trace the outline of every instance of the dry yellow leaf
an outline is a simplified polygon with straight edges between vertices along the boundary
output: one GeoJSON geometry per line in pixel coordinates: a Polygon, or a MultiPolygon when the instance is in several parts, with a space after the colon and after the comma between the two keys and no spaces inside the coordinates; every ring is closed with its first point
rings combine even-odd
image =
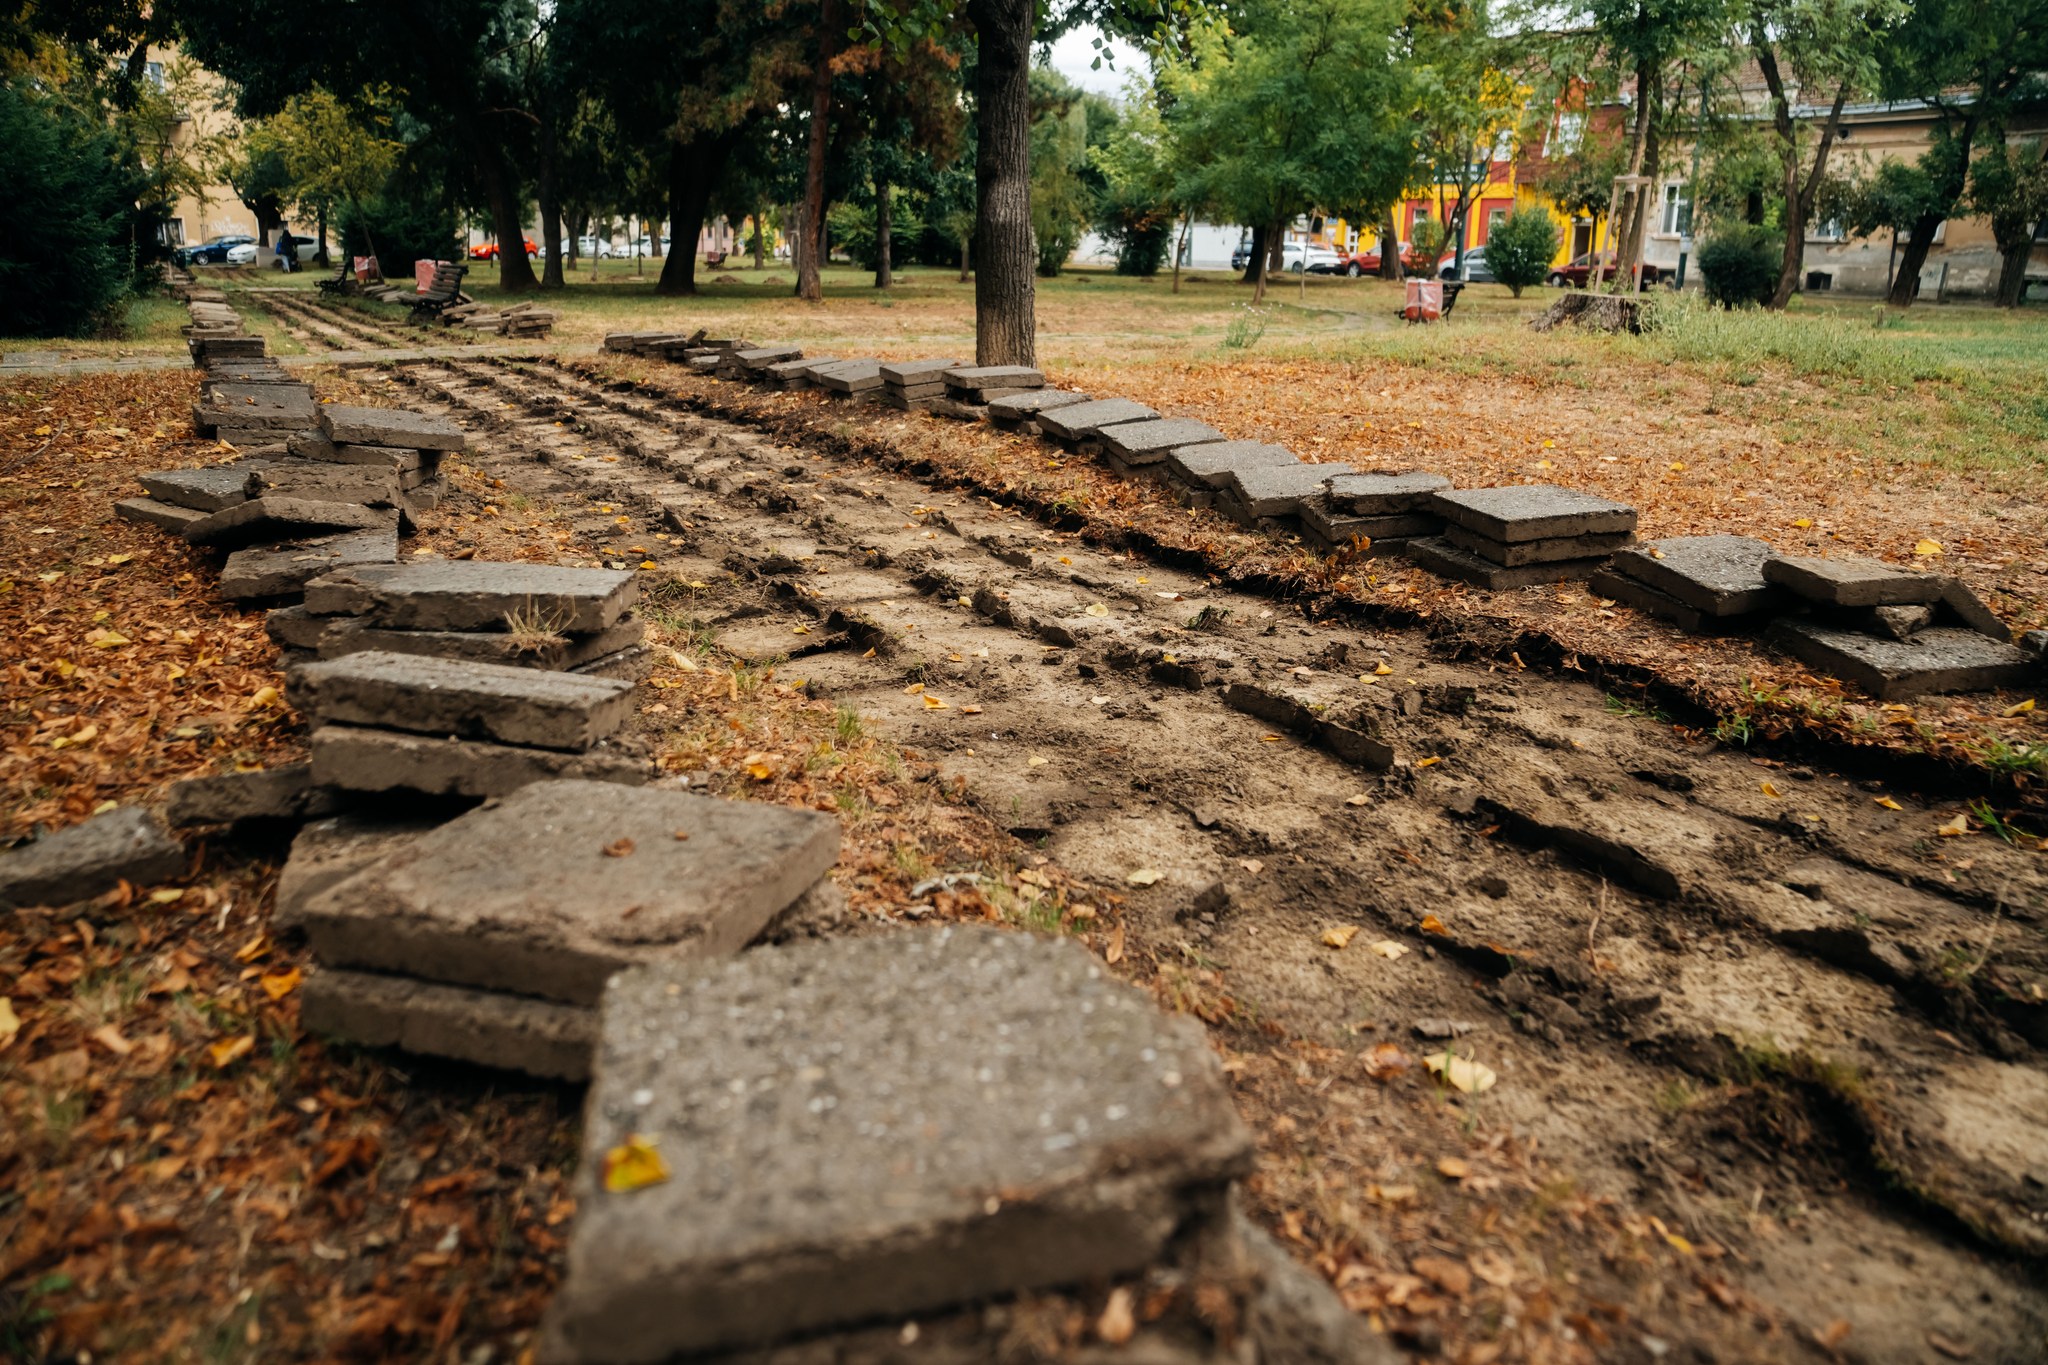
{"type": "Polygon", "coordinates": [[[926,694],[921,699],[924,706],[929,710],[948,709],[948,704],[944,700],[934,695],[926,694]]]}
{"type": "Polygon", "coordinates": [[[1428,1054],[1424,1059],[1430,1071],[1448,1084],[1464,1093],[1477,1094],[1491,1088],[1497,1082],[1497,1075],[1488,1067],[1471,1059],[1446,1052],[1428,1054]]]}
{"type": "Polygon", "coordinates": [[[282,999],[296,989],[302,980],[302,971],[296,966],[284,972],[263,975],[259,980],[259,984],[267,996],[274,1001],[282,999]]]}
{"type": "Polygon", "coordinates": [[[1389,939],[1384,939],[1371,944],[1369,951],[1388,960],[1397,960],[1408,953],[1409,949],[1403,945],[1389,939]]]}
{"type": "Polygon", "coordinates": [[[1373,671],[1374,675],[1379,676],[1390,676],[1394,671],[1388,663],[1382,662],[1377,665],[1373,671]]]}
{"type": "Polygon", "coordinates": [[[149,900],[154,904],[167,904],[174,903],[182,899],[185,893],[183,889],[177,888],[163,888],[150,893],[149,900]]]}
{"type": "Polygon", "coordinates": [[[1363,792],[1346,798],[1345,804],[1349,806],[1360,807],[1370,804],[1371,797],[1363,792]]]}
{"type": "Polygon", "coordinates": [[[1761,783],[1760,789],[1764,795],[1773,798],[1778,798],[1781,794],[1774,784],[1767,780],[1761,783]]]}
{"type": "Polygon", "coordinates": [[[1359,927],[1354,925],[1340,925],[1324,930],[1320,940],[1325,946],[1340,950],[1346,948],[1359,931],[1359,927]]]}
{"type": "Polygon", "coordinates": [[[1129,1287],[1120,1287],[1113,1290],[1095,1325],[1096,1336],[1105,1343],[1120,1346],[1129,1342],[1136,1331],[1133,1294],[1129,1287]]]}
{"type": "Polygon", "coordinates": [[[1916,542],[1913,551],[1914,556],[1922,558],[1937,557],[1943,555],[1943,548],[1940,543],[1931,539],[1923,538],[1916,542]]]}
{"type": "Polygon", "coordinates": [[[1050,761],[1043,756],[1032,756],[1027,761],[1027,767],[1034,767],[1045,766],[1050,761]]]}
{"type": "Polygon", "coordinates": [[[1793,527],[1800,529],[1806,529],[1811,528],[1814,523],[1811,518],[1800,518],[1795,520],[1791,523],[1793,527]]]}
{"type": "Polygon", "coordinates": [[[1958,812],[1948,821],[1937,828],[1937,834],[1942,837],[1956,837],[1968,833],[1968,824],[1966,812],[1958,812]]]}
{"type": "Polygon", "coordinates": [[[1438,764],[1442,761],[1440,756],[1434,756],[1417,761],[1413,766],[1418,769],[1425,768],[1438,764]]]}
{"type": "Polygon", "coordinates": [[[774,775],[774,770],[770,763],[758,757],[754,757],[745,762],[745,769],[756,781],[767,781],[774,775]]]}
{"type": "Polygon", "coordinates": [[[1163,874],[1153,868],[1140,868],[1128,874],[1126,879],[1128,883],[1140,886],[1152,886],[1161,880],[1163,874]]]}
{"type": "Polygon", "coordinates": [[[2030,698],[2005,709],[2001,714],[2006,718],[2013,718],[2034,712],[2036,705],[2035,699],[2030,698]]]}
{"type": "Polygon", "coordinates": [[[638,567],[643,570],[650,570],[658,567],[655,561],[649,559],[645,559],[640,562],[638,567]]]}
{"type": "Polygon", "coordinates": [[[208,1052],[213,1065],[217,1069],[224,1069],[238,1059],[252,1052],[255,1044],[254,1035],[242,1035],[237,1037],[221,1040],[210,1045],[208,1052]]]}
{"type": "Polygon", "coordinates": [[[1446,1156],[1438,1159],[1436,1166],[1438,1173],[1448,1179],[1461,1180],[1469,1176],[1470,1170],[1467,1160],[1453,1156],[1446,1156]]]}
{"type": "Polygon", "coordinates": [[[1105,604],[1097,602],[1089,605],[1085,610],[1085,614],[1091,617],[1107,617],[1110,613],[1109,607],[1105,604]]]}
{"type": "Polygon", "coordinates": [[[652,1138],[641,1134],[631,1134],[623,1144],[607,1150],[603,1160],[602,1181],[605,1190],[614,1193],[629,1192],[668,1181],[671,1174],[669,1167],[655,1146],[652,1138]]]}
{"type": "Polygon", "coordinates": [[[133,643],[130,639],[116,630],[105,628],[90,631],[85,638],[87,643],[99,648],[114,648],[133,643]]]}
{"type": "Polygon", "coordinates": [[[1902,806],[1893,799],[1887,796],[1875,797],[1875,804],[1890,810],[1903,810],[1902,806]]]}
{"type": "Polygon", "coordinates": [[[11,999],[0,996],[0,1047],[6,1046],[20,1030],[20,1020],[12,1006],[11,999]]]}

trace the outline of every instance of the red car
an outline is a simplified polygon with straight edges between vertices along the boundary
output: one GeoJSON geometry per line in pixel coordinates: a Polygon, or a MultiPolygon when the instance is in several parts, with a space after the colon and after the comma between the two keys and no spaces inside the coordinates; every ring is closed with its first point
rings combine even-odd
{"type": "MultiPolygon", "coordinates": [[[[501,249],[496,242],[473,245],[469,251],[470,258],[476,260],[497,260],[501,249]]],[[[530,259],[538,259],[540,248],[531,238],[524,238],[523,242],[526,253],[530,259]]]]}
{"type": "MultiPolygon", "coordinates": [[[[1602,253],[1587,253],[1562,266],[1553,267],[1545,281],[1553,287],[1586,287],[1591,276],[1594,262],[1602,253]]],[[[1664,268],[1645,262],[1642,268],[1642,283],[1652,285],[1661,283],[1665,275],[1664,268]]],[[[1601,279],[1603,283],[1611,281],[1616,273],[1616,263],[1610,256],[1601,268],[1601,279]]]]}
{"type": "MultiPolygon", "coordinates": [[[[1342,255],[1337,272],[1354,278],[1379,273],[1382,259],[1380,249],[1376,246],[1367,251],[1342,255]]],[[[1427,274],[1432,264],[1425,253],[1416,252],[1411,242],[1400,242],[1401,259],[1407,272],[1415,274],[1427,274]]]]}

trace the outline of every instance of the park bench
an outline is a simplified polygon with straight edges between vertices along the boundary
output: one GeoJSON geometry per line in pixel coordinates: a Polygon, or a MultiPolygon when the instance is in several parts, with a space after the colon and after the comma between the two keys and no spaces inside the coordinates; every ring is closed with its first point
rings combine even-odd
{"type": "Polygon", "coordinates": [[[706,265],[712,267],[722,266],[728,258],[729,252],[722,250],[711,252],[706,252],[704,258],[706,265]]]}
{"type": "Polygon", "coordinates": [[[420,292],[411,304],[417,320],[422,321],[450,306],[469,301],[462,295],[460,286],[467,271],[467,265],[445,262],[436,265],[426,289],[420,292]]]}
{"type": "Polygon", "coordinates": [[[323,279],[318,282],[318,289],[323,293],[334,294],[351,292],[353,283],[350,258],[346,252],[341,252],[336,274],[331,278],[323,279]]]}

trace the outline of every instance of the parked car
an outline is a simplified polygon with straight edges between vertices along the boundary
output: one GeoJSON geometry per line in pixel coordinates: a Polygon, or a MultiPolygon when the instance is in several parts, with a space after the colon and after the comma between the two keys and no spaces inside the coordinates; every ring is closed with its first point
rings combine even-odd
{"type": "MultiPolygon", "coordinates": [[[[495,242],[476,244],[469,249],[469,257],[474,260],[491,261],[498,260],[500,253],[500,245],[495,242]]],[[[523,246],[529,259],[537,259],[540,253],[540,247],[530,238],[523,238],[523,246]]]]}
{"type": "MultiPolygon", "coordinates": [[[[1382,256],[1380,248],[1375,246],[1367,251],[1343,254],[1340,272],[1354,278],[1365,275],[1377,275],[1381,269],[1382,256]]],[[[1419,273],[1427,269],[1430,263],[1427,256],[1414,250],[1412,243],[1403,241],[1398,245],[1404,266],[1409,273],[1419,273]]]]}
{"type": "MultiPolygon", "coordinates": [[[[1595,260],[1600,253],[1586,253],[1561,266],[1553,267],[1545,281],[1553,287],[1586,287],[1592,275],[1595,260]]],[[[1642,270],[1642,281],[1646,286],[1664,282],[1666,271],[1661,267],[1645,261],[1642,270]]],[[[1603,283],[1613,280],[1617,268],[1614,260],[1610,259],[1602,266],[1600,278],[1603,283]]]]}
{"type": "Polygon", "coordinates": [[[1243,271],[1249,266],[1252,242],[1251,234],[1245,233],[1241,238],[1230,259],[1230,268],[1235,271],[1243,271]]]}
{"type": "Polygon", "coordinates": [[[1282,247],[1282,257],[1283,269],[1290,273],[1302,273],[1305,268],[1308,273],[1336,273],[1340,268],[1340,257],[1333,249],[1314,243],[1285,242],[1282,247]]]}
{"type": "Polygon", "coordinates": [[[224,258],[227,265],[252,265],[256,262],[259,248],[253,239],[246,239],[228,248],[224,258]]]}
{"type": "Polygon", "coordinates": [[[212,238],[202,243],[176,248],[173,252],[173,258],[181,267],[197,264],[227,264],[229,251],[236,246],[253,243],[255,238],[245,235],[224,235],[212,238]]]}
{"type": "Polygon", "coordinates": [[[1439,260],[1437,273],[1439,278],[1445,280],[1461,279],[1467,282],[1491,283],[1496,280],[1487,262],[1485,245],[1468,248],[1465,253],[1463,274],[1459,273],[1456,252],[1447,253],[1439,260]]]}
{"type": "Polygon", "coordinates": [[[591,235],[585,235],[577,238],[577,249],[580,256],[608,259],[616,255],[625,255],[625,249],[614,246],[610,238],[602,238],[591,235]]]}

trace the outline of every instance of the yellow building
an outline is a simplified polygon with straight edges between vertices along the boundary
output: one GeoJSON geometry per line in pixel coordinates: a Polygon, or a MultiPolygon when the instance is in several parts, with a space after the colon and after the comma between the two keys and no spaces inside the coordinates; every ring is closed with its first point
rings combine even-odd
{"type": "MultiPolygon", "coordinates": [[[[258,224],[257,215],[238,197],[232,186],[217,178],[216,155],[240,133],[241,121],[231,108],[231,95],[224,81],[174,49],[151,47],[146,54],[146,78],[157,90],[173,96],[176,125],[171,134],[172,154],[192,158],[208,171],[206,184],[195,192],[180,194],[162,231],[168,246],[193,245],[230,234],[260,240],[259,265],[270,264],[278,224],[258,224]]],[[[286,222],[294,236],[313,238],[318,226],[288,217],[286,222]]]]}

